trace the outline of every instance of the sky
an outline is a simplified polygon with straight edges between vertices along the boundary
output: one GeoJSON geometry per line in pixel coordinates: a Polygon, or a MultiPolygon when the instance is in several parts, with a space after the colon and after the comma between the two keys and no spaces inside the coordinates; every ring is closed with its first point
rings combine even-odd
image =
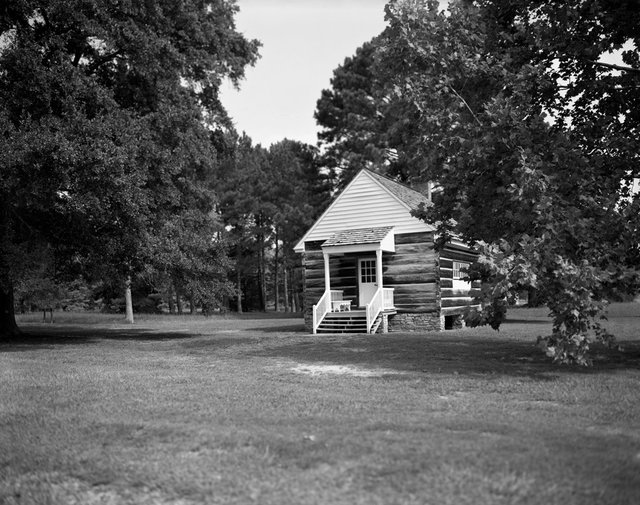
{"type": "Polygon", "coordinates": [[[285,138],[316,145],[318,128],[313,117],[317,101],[320,97],[322,89],[329,88],[333,70],[343,63],[345,58],[354,55],[357,48],[384,30],[384,7],[387,0],[237,0],[240,11],[236,16],[236,28],[249,39],[257,39],[262,42],[261,57],[253,68],[249,66],[237,92],[230,83],[223,84],[221,99],[239,132],[245,132],[256,143],[266,147],[285,138]]]}

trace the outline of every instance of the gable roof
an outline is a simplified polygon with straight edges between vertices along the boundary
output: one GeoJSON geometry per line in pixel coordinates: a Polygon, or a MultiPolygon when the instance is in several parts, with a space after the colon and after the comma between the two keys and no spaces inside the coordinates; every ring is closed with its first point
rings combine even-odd
{"type": "Polygon", "coordinates": [[[379,174],[367,170],[368,174],[374,178],[379,183],[399,200],[404,203],[413,211],[418,211],[421,204],[430,205],[430,201],[426,196],[411,188],[379,174]]]}
{"type": "Polygon", "coordinates": [[[369,228],[394,227],[393,234],[432,231],[436,229],[413,216],[411,212],[418,209],[421,204],[430,204],[429,199],[420,193],[404,185],[363,168],[334,200],[327,209],[316,221],[294,248],[298,252],[304,252],[306,241],[325,241],[333,235],[345,230],[365,229],[369,228]]]}

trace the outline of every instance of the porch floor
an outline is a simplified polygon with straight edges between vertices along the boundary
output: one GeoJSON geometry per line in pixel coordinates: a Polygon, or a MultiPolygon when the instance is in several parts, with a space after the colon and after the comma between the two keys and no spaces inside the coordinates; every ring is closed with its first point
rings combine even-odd
{"type": "MultiPolygon", "coordinates": [[[[332,312],[328,312],[324,318],[327,318],[352,315],[361,317],[362,316],[366,316],[366,309],[353,309],[349,311],[332,312]]],[[[387,308],[382,310],[381,314],[392,315],[397,314],[397,309],[393,308],[387,308]]]]}

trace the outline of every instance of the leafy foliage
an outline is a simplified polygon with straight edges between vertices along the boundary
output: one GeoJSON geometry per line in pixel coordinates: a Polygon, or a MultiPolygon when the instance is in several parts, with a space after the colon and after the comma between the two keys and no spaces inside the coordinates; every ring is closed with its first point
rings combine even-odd
{"type": "Polygon", "coordinates": [[[437,181],[442,188],[433,207],[422,213],[424,218],[439,225],[443,241],[456,232],[469,242],[483,241],[482,258],[470,277],[483,280],[484,311],[471,321],[499,327],[510,297],[525,286],[538,287],[554,318],[553,334],[543,340],[549,355],[559,362],[586,364],[589,335],[611,342],[597,321],[613,289],[638,290],[638,213],[638,198],[627,194],[630,178],[638,176],[637,125],[627,107],[638,99],[638,52],[627,51],[623,59],[632,66],[620,76],[596,62],[604,52],[615,50],[638,33],[627,22],[617,27],[608,16],[639,15],[638,9],[618,10],[601,1],[589,3],[597,18],[584,27],[584,5],[540,1],[505,5],[498,2],[454,2],[450,15],[438,12],[435,2],[404,2],[391,3],[387,11],[390,24],[386,62],[398,92],[410,98],[421,113],[422,148],[429,158],[442,160],[425,167],[422,176],[437,181]],[[593,34],[589,27],[593,28],[600,43],[595,49],[587,44],[593,34]],[[634,83],[634,92],[627,91],[628,83],[634,83]]]}
{"type": "Polygon", "coordinates": [[[344,63],[334,70],[330,89],[323,90],[316,106],[315,118],[322,129],[318,136],[322,150],[321,163],[331,170],[337,187],[344,187],[360,169],[367,168],[375,171],[382,169],[387,173],[405,181],[410,179],[415,165],[419,166],[424,162],[416,158],[412,145],[419,133],[413,120],[417,113],[413,103],[400,94],[394,93],[390,83],[385,77],[386,72],[381,73],[380,60],[385,50],[387,31],[358,48],[355,55],[345,59],[344,63]]]}
{"type": "Polygon", "coordinates": [[[540,341],[556,362],[588,364],[587,350],[590,337],[613,343],[612,337],[601,330],[599,319],[610,296],[639,291],[640,247],[637,239],[640,226],[640,199],[629,191],[633,179],[640,176],[638,158],[640,79],[640,10],[635,2],[557,2],[550,0],[505,2],[486,0],[450,2],[448,12],[443,12],[435,0],[392,0],[386,7],[388,28],[334,72],[333,91],[324,91],[316,113],[325,130],[320,138],[328,142],[328,152],[346,163],[366,151],[349,140],[367,137],[375,149],[391,149],[395,156],[382,164],[410,183],[434,181],[439,189],[433,196],[435,205],[424,209],[416,215],[437,225],[441,245],[455,235],[480,249],[480,261],[469,269],[469,278],[482,280],[482,313],[468,314],[469,324],[489,324],[497,330],[518,290],[534,287],[555,318],[552,335],[540,341]],[[603,58],[618,51],[621,64],[607,63],[603,58]],[[392,143],[393,132],[402,132],[399,142],[392,143]],[[351,112],[362,103],[362,114],[351,112]],[[405,162],[394,167],[394,159],[405,162]]]}
{"type": "MultiPolygon", "coordinates": [[[[217,161],[210,133],[229,124],[226,114],[218,99],[218,88],[224,76],[238,82],[246,65],[256,61],[258,42],[245,40],[234,28],[235,3],[227,0],[173,2],[168,0],[117,3],[99,0],[26,0],[0,10],[0,72],[0,149],[3,167],[0,190],[3,207],[0,224],[3,231],[0,245],[1,287],[4,292],[11,290],[21,258],[13,253],[15,246],[35,240],[53,245],[61,266],[67,264],[121,278],[142,272],[154,263],[154,249],[159,239],[173,249],[174,259],[189,246],[171,238],[164,228],[167,222],[176,218],[185,233],[199,233],[198,229],[214,209],[215,197],[207,177],[217,161]]],[[[179,266],[183,273],[190,269],[187,261],[179,266]]],[[[222,261],[211,263],[223,269],[222,261]]],[[[191,271],[192,279],[202,272],[191,271]]]]}
{"type": "MultiPolygon", "coordinates": [[[[316,148],[299,142],[285,139],[265,149],[260,145],[253,145],[251,139],[245,135],[238,137],[230,135],[227,140],[227,153],[220,167],[220,212],[223,219],[235,264],[237,286],[236,295],[236,307],[242,311],[244,297],[244,308],[265,310],[269,280],[273,280],[273,296],[278,308],[280,279],[294,279],[293,274],[301,259],[293,253],[293,247],[330,200],[330,185],[326,176],[321,172],[316,148]],[[281,269],[284,277],[278,276],[281,269]]],[[[294,293],[301,290],[301,285],[290,284],[281,292],[285,294],[285,307],[289,307],[288,298],[294,293]]]]}

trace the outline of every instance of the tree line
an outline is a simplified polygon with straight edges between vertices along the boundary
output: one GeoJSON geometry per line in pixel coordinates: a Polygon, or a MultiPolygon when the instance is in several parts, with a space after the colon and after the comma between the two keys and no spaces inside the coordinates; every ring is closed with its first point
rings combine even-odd
{"type": "Polygon", "coordinates": [[[219,98],[219,87],[224,78],[238,85],[246,67],[257,61],[260,43],[240,35],[233,24],[238,5],[228,0],[174,2],[170,0],[114,3],[106,0],[28,0],[6,4],[0,10],[0,328],[3,336],[18,333],[14,315],[16,301],[14,291],[48,305],[78,282],[95,287],[107,298],[122,294],[128,320],[133,321],[132,293],[171,293],[167,300],[213,311],[235,298],[236,309],[265,309],[268,272],[277,298],[288,308],[297,308],[295,264],[289,246],[302,227],[307,226],[326,190],[312,148],[287,139],[266,150],[237,134],[219,98]]]}

